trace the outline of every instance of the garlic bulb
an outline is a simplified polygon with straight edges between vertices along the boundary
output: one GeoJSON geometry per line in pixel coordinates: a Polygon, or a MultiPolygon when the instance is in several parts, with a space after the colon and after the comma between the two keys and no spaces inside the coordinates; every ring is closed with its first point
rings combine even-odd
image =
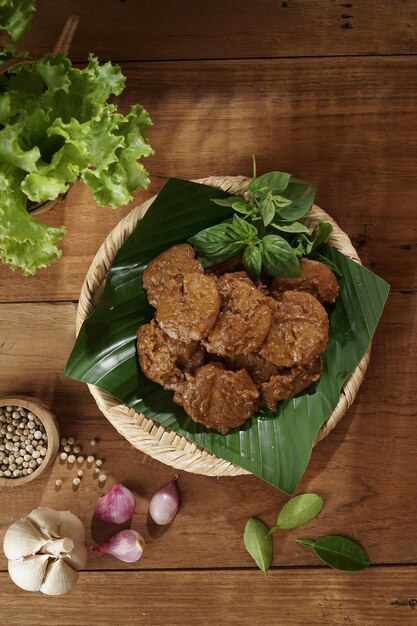
{"type": "Polygon", "coordinates": [[[10,526],[6,533],[3,546],[4,552],[8,560],[8,571],[15,584],[28,591],[40,591],[47,595],[61,595],[71,590],[78,578],[78,570],[82,569],[87,564],[87,551],[85,545],[85,528],[79,519],[69,511],[56,511],[49,508],[43,507],[34,510],[25,518],[19,520],[10,526]]]}

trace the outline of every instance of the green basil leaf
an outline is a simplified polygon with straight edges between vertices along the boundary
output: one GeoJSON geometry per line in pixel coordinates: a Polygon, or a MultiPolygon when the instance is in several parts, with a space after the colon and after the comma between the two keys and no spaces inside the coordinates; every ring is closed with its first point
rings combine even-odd
{"type": "Polygon", "coordinates": [[[283,172],[274,171],[263,175],[253,180],[252,181],[249,186],[249,190],[265,198],[270,191],[273,194],[281,194],[287,187],[291,178],[290,174],[283,172]]]}
{"type": "Polygon", "coordinates": [[[276,527],[280,529],[287,529],[296,528],[306,523],[316,517],[321,510],[324,503],[322,498],[316,494],[312,493],[308,493],[304,494],[301,494],[289,500],[281,510],[277,518],[276,527]]]}
{"type": "Polygon", "coordinates": [[[291,205],[293,201],[284,197],[280,195],[277,195],[272,197],[275,206],[278,207],[282,208],[291,205]]]}
{"type": "Polygon", "coordinates": [[[286,189],[282,194],[284,197],[292,201],[292,205],[277,210],[281,219],[287,222],[293,222],[304,216],[312,206],[316,192],[316,187],[308,183],[292,177],[286,189]]]}
{"type": "Polygon", "coordinates": [[[272,536],[268,535],[268,527],[262,522],[256,518],[249,518],[246,524],[243,537],[245,546],[247,550],[252,557],[259,568],[266,574],[272,562],[272,555],[273,549],[272,536]]]}
{"type": "Polygon", "coordinates": [[[244,268],[252,279],[259,283],[262,265],[262,256],[260,248],[256,244],[251,246],[247,246],[244,252],[243,259],[244,268]]]}
{"type": "Polygon", "coordinates": [[[275,206],[271,198],[267,198],[261,203],[261,207],[262,219],[265,227],[271,223],[275,216],[275,206]]]}
{"type": "Polygon", "coordinates": [[[313,251],[317,247],[323,243],[325,243],[328,238],[333,230],[333,226],[329,222],[321,221],[316,225],[314,232],[315,239],[313,246],[313,251]]]}
{"type": "Polygon", "coordinates": [[[297,221],[291,224],[281,223],[280,222],[276,223],[272,223],[271,225],[278,230],[285,232],[294,233],[310,233],[309,228],[300,222],[297,221]]]}
{"type": "Polygon", "coordinates": [[[241,239],[249,239],[257,236],[258,232],[257,228],[243,219],[236,215],[234,215],[232,220],[231,227],[234,233],[241,239]]]}
{"type": "Polygon", "coordinates": [[[215,203],[216,205],[230,207],[234,204],[232,203],[241,202],[242,200],[243,199],[239,196],[231,196],[225,199],[211,199],[211,202],[215,203]]]}
{"type": "Polygon", "coordinates": [[[187,241],[196,248],[199,257],[204,267],[209,267],[226,260],[236,254],[244,248],[245,244],[240,238],[232,229],[230,223],[221,223],[201,231],[187,241]]]}
{"type": "Polygon", "coordinates": [[[343,275],[340,271],[336,264],[334,263],[329,259],[315,250],[310,254],[308,258],[319,261],[329,266],[335,275],[340,279],[343,275]]]}
{"type": "Polygon", "coordinates": [[[190,244],[194,246],[198,251],[209,254],[213,254],[217,252],[218,248],[232,241],[235,241],[239,239],[231,227],[230,223],[221,223],[205,229],[199,232],[188,240],[190,244]]]}
{"type": "Polygon", "coordinates": [[[288,242],[278,235],[266,235],[262,240],[263,247],[262,250],[262,257],[263,265],[267,273],[272,276],[289,277],[301,277],[299,261],[294,251],[288,242]]]}
{"type": "Polygon", "coordinates": [[[308,540],[296,540],[306,547],[312,547],[315,553],[321,561],[333,568],[344,571],[359,571],[369,566],[371,562],[369,556],[361,546],[355,542],[342,536],[333,535],[329,535],[320,538],[314,542],[307,543],[308,540]]]}
{"type": "Polygon", "coordinates": [[[246,203],[246,202],[242,200],[238,202],[237,201],[235,202],[231,205],[234,211],[236,211],[243,214],[248,215],[252,210],[248,203],[246,203]]]}

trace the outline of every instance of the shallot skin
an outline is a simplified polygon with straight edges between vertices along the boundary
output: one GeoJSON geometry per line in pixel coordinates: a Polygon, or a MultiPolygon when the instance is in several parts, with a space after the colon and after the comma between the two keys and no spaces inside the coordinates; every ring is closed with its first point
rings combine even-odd
{"type": "Polygon", "coordinates": [[[130,529],[126,529],[117,533],[109,540],[99,545],[91,547],[91,551],[100,553],[109,554],[122,561],[128,563],[132,563],[137,561],[141,558],[145,544],[143,537],[136,531],[130,529]]]}
{"type": "Polygon", "coordinates": [[[153,496],[150,502],[149,509],[149,515],[154,522],[159,525],[167,525],[173,520],[177,513],[179,508],[179,492],[176,484],[177,476],[172,481],[158,490],[153,496]]]}
{"type": "Polygon", "coordinates": [[[118,483],[116,483],[106,494],[99,499],[96,505],[95,512],[96,516],[101,520],[106,523],[122,524],[131,519],[135,510],[136,506],[135,498],[129,489],[118,483]]]}

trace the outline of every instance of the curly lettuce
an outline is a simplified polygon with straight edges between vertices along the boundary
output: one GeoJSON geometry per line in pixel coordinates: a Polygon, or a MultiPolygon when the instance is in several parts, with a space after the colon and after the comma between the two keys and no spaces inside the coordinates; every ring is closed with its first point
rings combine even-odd
{"type": "MultiPolygon", "coordinates": [[[[125,87],[125,79],[119,66],[110,63],[100,64],[96,57],[90,55],[87,67],[80,69],[73,66],[65,52],[54,56],[48,54],[36,61],[19,63],[0,76],[0,259],[14,268],[20,267],[26,275],[33,274],[38,268],[45,267],[61,254],[56,245],[65,232],[65,227],[53,228],[38,221],[28,212],[28,208],[56,198],[67,191],[71,183],[80,178],[91,188],[97,204],[116,207],[132,199],[132,192],[139,187],[146,188],[149,184],[149,175],[139,159],[154,153],[143,134],[151,125],[151,118],[142,106],[134,105],[126,116],[119,113],[116,105],[108,102],[109,97],[120,95],[125,87]]],[[[10,57],[10,49],[5,54],[0,53],[0,63],[10,57]]]]}
{"type": "Polygon", "coordinates": [[[0,30],[6,31],[14,42],[18,42],[29,29],[31,25],[32,15],[35,10],[35,4],[34,0],[0,0],[0,30]]]}

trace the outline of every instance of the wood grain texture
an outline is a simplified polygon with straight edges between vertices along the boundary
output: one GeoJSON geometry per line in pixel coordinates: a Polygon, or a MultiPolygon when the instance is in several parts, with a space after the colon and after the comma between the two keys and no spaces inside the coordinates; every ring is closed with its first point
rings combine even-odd
{"type": "Polygon", "coordinates": [[[216,624],[252,626],[261,623],[270,626],[344,626],[348,625],[367,626],[410,626],[416,623],[415,609],[409,606],[397,606],[392,602],[415,597],[416,567],[402,568],[374,568],[355,574],[345,574],[322,568],[279,570],[271,571],[266,578],[258,571],[153,572],[146,571],[81,573],[80,580],[69,594],[55,598],[22,591],[16,588],[5,573],[0,575],[0,603],[3,623],[9,626],[42,626],[46,623],[66,626],[80,623],[96,626],[135,624],[139,626],[209,626],[216,624]]]}
{"type": "MultiPolygon", "coordinates": [[[[168,177],[197,178],[209,175],[251,175],[251,153],[257,154],[259,172],[281,169],[318,184],[317,201],[351,237],[363,261],[389,282],[394,290],[417,290],[416,254],[417,240],[417,210],[415,204],[417,189],[417,94],[415,87],[417,59],[387,58],[380,59],[329,59],[295,59],[289,60],[135,64],[126,66],[127,88],[120,100],[124,112],[134,102],[141,101],[152,114],[154,124],[149,137],[157,155],[145,161],[152,178],[151,190],[136,193],[136,204],[157,192],[168,177]]],[[[108,233],[128,211],[126,207],[115,210],[96,207],[88,189],[77,184],[58,208],[42,217],[51,224],[66,224],[69,231],[63,241],[63,259],[28,280],[0,265],[0,301],[74,300],[78,297],[85,274],[96,251],[108,233]]]]}
{"type": "MultiPolygon", "coordinates": [[[[93,453],[105,460],[103,470],[108,477],[107,488],[117,480],[133,489],[137,496],[137,507],[132,526],[143,533],[148,545],[140,565],[148,569],[175,568],[249,567],[253,564],[242,543],[243,529],[248,516],[258,516],[271,526],[286,497],[254,476],[218,479],[181,473],[179,480],[182,502],[180,513],[169,529],[156,529],[147,518],[148,502],[153,493],[172,478],[174,470],[138,452],[114,430],[96,408],[86,386],[63,377],[62,371],[73,342],[75,307],[71,304],[4,304],[0,306],[0,395],[23,392],[38,396],[49,404],[58,417],[63,435],[76,433],[86,453],[93,453]],[[94,449],[89,446],[90,438],[99,435],[100,445],[94,449]]],[[[323,496],[326,504],[319,517],[304,528],[280,533],[275,540],[274,565],[314,565],[315,555],[295,543],[295,538],[314,537],[330,533],[344,534],[363,543],[374,563],[417,563],[417,544],[415,540],[417,489],[415,470],[417,459],[417,431],[415,427],[417,399],[417,338],[410,330],[417,324],[417,295],[391,295],[376,336],[369,370],[353,406],[333,432],[314,449],[310,464],[297,492],[317,492],[323,496]]],[[[101,526],[92,518],[95,503],[103,491],[87,468],[79,491],[73,493],[72,482],[78,468],[69,469],[58,461],[45,473],[43,479],[15,490],[0,489],[0,543],[9,524],[38,506],[69,509],[81,517],[88,530],[88,544],[111,537],[115,529],[101,526]],[[65,481],[62,490],[54,489],[57,477],[65,481]]],[[[88,569],[120,568],[120,561],[91,554],[88,569]]],[[[5,558],[0,556],[0,568],[6,568],[5,558]]],[[[125,569],[138,567],[123,565],[125,569]]]]}
{"type": "Polygon", "coordinates": [[[379,54],[414,54],[417,50],[416,4],[414,0],[391,2],[384,0],[364,0],[348,3],[331,0],[256,0],[213,0],[207,2],[188,0],[102,0],[94,2],[83,0],[38,0],[32,30],[24,41],[25,47],[37,56],[53,49],[67,16],[74,13],[81,18],[71,49],[71,56],[76,60],[85,60],[90,52],[96,52],[102,59],[125,60],[195,59],[336,55],[379,54]]]}

